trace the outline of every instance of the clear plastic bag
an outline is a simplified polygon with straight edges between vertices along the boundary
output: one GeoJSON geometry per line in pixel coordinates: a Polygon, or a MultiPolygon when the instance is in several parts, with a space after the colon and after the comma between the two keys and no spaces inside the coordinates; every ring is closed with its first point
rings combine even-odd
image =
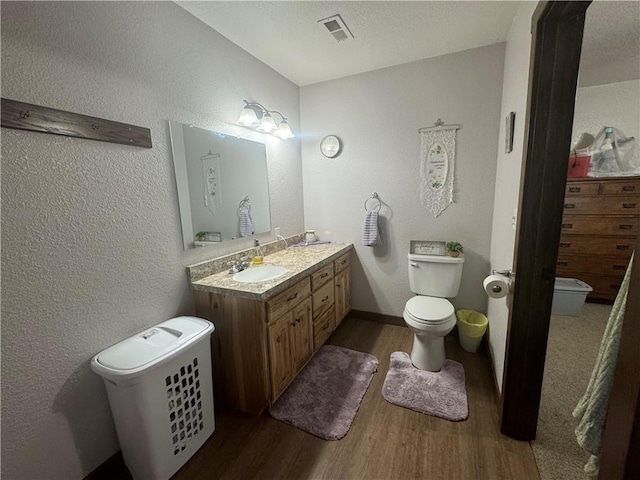
{"type": "Polygon", "coordinates": [[[590,177],[625,176],[640,175],[640,154],[637,140],[633,137],[628,137],[620,130],[614,127],[604,127],[598,134],[589,146],[579,150],[591,156],[588,175],[590,177]]]}

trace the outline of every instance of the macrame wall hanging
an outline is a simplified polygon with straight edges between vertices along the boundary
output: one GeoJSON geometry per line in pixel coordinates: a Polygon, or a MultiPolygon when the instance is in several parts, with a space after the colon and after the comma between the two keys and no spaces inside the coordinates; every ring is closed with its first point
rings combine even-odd
{"type": "Polygon", "coordinates": [[[437,218],[453,201],[454,164],[455,160],[456,134],[461,125],[445,125],[439,118],[433,127],[420,128],[421,140],[421,184],[420,195],[423,206],[437,218]]]}

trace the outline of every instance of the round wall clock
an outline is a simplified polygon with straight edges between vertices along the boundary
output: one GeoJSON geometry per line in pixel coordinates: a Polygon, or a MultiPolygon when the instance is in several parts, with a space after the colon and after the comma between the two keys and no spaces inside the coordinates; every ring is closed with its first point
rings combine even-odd
{"type": "Polygon", "coordinates": [[[320,149],[323,155],[329,158],[335,157],[340,153],[341,145],[340,139],[334,135],[329,135],[324,137],[320,143],[320,149]]]}

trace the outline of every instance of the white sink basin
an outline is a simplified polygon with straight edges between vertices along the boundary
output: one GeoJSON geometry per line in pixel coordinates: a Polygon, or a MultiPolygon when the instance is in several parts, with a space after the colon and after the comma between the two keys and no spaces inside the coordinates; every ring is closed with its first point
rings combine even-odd
{"type": "Polygon", "coordinates": [[[262,266],[257,266],[251,267],[233,275],[233,280],[242,283],[256,283],[276,279],[288,271],[285,267],[273,265],[264,265],[262,266]]]}

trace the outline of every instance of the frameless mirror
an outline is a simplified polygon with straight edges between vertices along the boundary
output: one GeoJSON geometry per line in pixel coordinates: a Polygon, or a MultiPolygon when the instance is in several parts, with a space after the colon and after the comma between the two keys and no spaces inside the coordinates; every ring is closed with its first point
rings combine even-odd
{"type": "Polygon", "coordinates": [[[264,144],[170,121],[169,123],[185,251],[190,248],[213,245],[226,241],[261,233],[269,232],[271,228],[266,156],[266,149],[264,144]]]}

